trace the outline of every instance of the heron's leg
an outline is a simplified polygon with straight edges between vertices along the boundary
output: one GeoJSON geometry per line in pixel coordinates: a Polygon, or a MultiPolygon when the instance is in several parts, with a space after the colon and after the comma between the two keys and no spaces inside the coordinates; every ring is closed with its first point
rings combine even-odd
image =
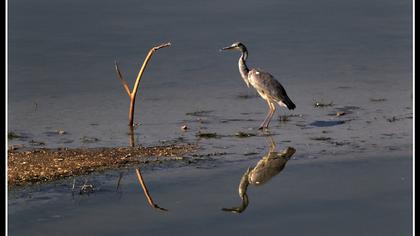
{"type": "Polygon", "coordinates": [[[265,124],[266,124],[268,118],[269,118],[271,111],[271,107],[268,101],[267,102],[269,107],[269,111],[266,117],[262,123],[261,124],[259,128],[259,130],[261,130],[265,128],[265,124]]]}
{"type": "Polygon", "coordinates": [[[264,128],[268,128],[270,122],[275,112],[276,108],[274,104],[270,102],[269,104],[271,113],[270,114],[270,115],[266,123],[266,127],[264,128]]]}
{"type": "Polygon", "coordinates": [[[269,107],[269,111],[266,117],[262,123],[259,128],[261,130],[268,127],[267,121],[268,123],[271,116],[272,116],[273,110],[271,105],[269,101],[267,101],[269,107]]]}

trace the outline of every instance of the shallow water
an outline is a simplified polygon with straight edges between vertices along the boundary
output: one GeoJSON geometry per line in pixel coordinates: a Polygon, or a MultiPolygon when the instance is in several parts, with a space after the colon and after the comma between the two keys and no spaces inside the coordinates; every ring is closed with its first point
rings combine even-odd
{"type": "MultiPolygon", "coordinates": [[[[98,189],[89,195],[79,195],[77,189],[73,196],[71,192],[72,179],[63,180],[59,183],[36,186],[22,190],[12,191],[21,196],[9,199],[9,235],[68,235],[81,234],[86,235],[145,234],[149,233],[163,235],[198,235],[231,234],[250,235],[262,232],[269,234],[304,235],[310,233],[314,235],[410,235],[412,227],[412,174],[411,158],[372,157],[367,159],[332,161],[310,161],[290,159],[283,170],[263,185],[259,186],[250,185],[247,190],[249,201],[247,208],[240,214],[222,211],[222,208],[236,207],[241,205],[241,200],[238,194],[238,187],[241,177],[248,167],[255,165],[259,159],[234,163],[226,163],[216,168],[203,168],[199,165],[192,165],[174,168],[143,168],[143,177],[156,204],[169,210],[164,212],[152,208],[148,205],[132,169],[122,171],[124,175],[117,190],[119,171],[88,177],[88,183],[93,185],[98,189]]],[[[83,184],[85,178],[77,177],[77,185],[83,184]]]]}
{"type": "MultiPolygon", "coordinates": [[[[136,106],[135,122],[140,124],[138,131],[139,142],[146,145],[182,136],[193,138],[197,128],[186,113],[207,110],[220,119],[256,119],[251,122],[230,122],[223,124],[208,124],[232,134],[239,129],[258,127],[268,109],[265,102],[253,96],[255,92],[244,85],[237,70],[238,53],[220,53],[218,49],[238,40],[244,42],[250,51],[249,66],[267,70],[280,80],[297,106],[296,110],[287,114],[303,114],[303,124],[326,120],[331,109],[313,109],[314,101],[331,102],[337,107],[355,106],[360,108],[353,115],[382,127],[389,124],[383,121],[394,116],[409,116],[412,112],[412,64],[411,1],[387,1],[379,3],[372,1],[335,2],[326,0],[315,3],[311,1],[267,1],[257,4],[251,1],[235,1],[228,4],[223,1],[199,2],[182,1],[174,5],[165,0],[144,2],[128,1],[118,4],[112,1],[66,1],[62,2],[17,0],[9,3],[9,61],[8,130],[26,136],[21,140],[8,140],[12,144],[19,143],[31,147],[30,140],[46,143],[45,147],[114,146],[127,145],[127,117],[129,100],[115,74],[113,63],[118,60],[125,78],[131,86],[144,58],[151,46],[168,41],[173,43],[172,47],[163,49],[154,55],[143,77],[136,106]],[[184,123],[192,127],[190,135],[179,130],[184,123]],[[65,130],[65,135],[47,135],[57,130],[65,130]],[[97,138],[97,142],[83,142],[84,138],[97,138]],[[240,99],[243,94],[250,95],[251,99],[240,99]],[[387,99],[383,102],[372,102],[371,99],[387,99]]],[[[410,119],[402,127],[407,135],[411,135],[410,119]]]]}
{"type": "MultiPolygon", "coordinates": [[[[155,53],[142,79],[136,105],[135,122],[140,123],[135,132],[135,143],[145,146],[177,142],[197,143],[200,149],[180,162],[172,162],[142,168],[157,202],[170,210],[167,214],[158,213],[148,206],[135,179],[134,170],[128,170],[120,192],[113,191],[120,171],[101,173],[87,177],[100,189],[89,196],[71,196],[72,179],[41,185],[10,189],[9,194],[9,234],[22,235],[35,232],[54,235],[58,232],[103,234],[155,232],[188,234],[226,232],[249,234],[259,232],[263,229],[273,233],[331,235],[405,235],[411,230],[411,218],[412,100],[412,1],[274,1],[177,1],[177,5],[167,0],[151,1],[63,1],[59,2],[18,0],[9,2],[8,113],[8,131],[22,136],[8,140],[8,145],[22,145],[26,148],[41,147],[76,147],[129,146],[131,141],[127,124],[129,100],[115,74],[113,63],[118,60],[125,79],[132,85],[140,65],[151,46],[168,41],[173,45],[155,53]],[[218,49],[240,40],[250,49],[249,66],[265,69],[281,81],[297,108],[293,111],[278,110],[271,124],[270,134],[280,150],[288,146],[294,147],[297,151],[281,173],[263,187],[249,186],[250,204],[240,216],[219,210],[224,207],[240,206],[241,201],[236,190],[241,177],[249,166],[253,166],[268,151],[267,134],[255,130],[267,113],[266,103],[242,82],[237,69],[238,54],[233,52],[220,53],[218,49]],[[217,133],[216,138],[199,138],[197,133],[217,133]],[[237,137],[237,132],[250,133],[250,137],[237,137]],[[316,102],[333,105],[324,107],[314,107],[316,102]],[[388,232],[382,225],[390,225],[388,232]]],[[[82,184],[85,177],[77,177],[82,184]]]]}

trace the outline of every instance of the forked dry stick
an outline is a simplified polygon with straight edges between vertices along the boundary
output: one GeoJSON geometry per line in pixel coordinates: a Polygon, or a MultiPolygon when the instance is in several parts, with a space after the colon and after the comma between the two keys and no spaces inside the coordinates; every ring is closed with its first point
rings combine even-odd
{"type": "Polygon", "coordinates": [[[141,174],[140,169],[136,168],[136,172],[138,180],[143,190],[149,204],[151,206],[156,209],[158,209],[164,211],[168,211],[167,209],[159,207],[157,204],[155,204],[149,192],[141,174]]]}
{"type": "Polygon", "coordinates": [[[167,43],[157,46],[153,47],[149,52],[143,63],[143,64],[137,76],[137,78],[134,86],[131,92],[127,83],[123,78],[122,74],[119,69],[117,62],[115,62],[115,68],[117,73],[117,77],[121,82],[125,90],[130,98],[129,120],[129,126],[133,126],[134,122],[133,123],[134,115],[134,111],[136,96],[141,78],[148,63],[152,56],[154,52],[162,48],[171,46],[171,43],[167,43]]]}

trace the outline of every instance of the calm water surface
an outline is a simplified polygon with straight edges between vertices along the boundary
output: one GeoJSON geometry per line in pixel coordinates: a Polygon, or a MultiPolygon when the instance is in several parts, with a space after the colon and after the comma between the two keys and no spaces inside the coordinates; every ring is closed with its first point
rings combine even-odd
{"type": "MultiPolygon", "coordinates": [[[[89,235],[114,235],[119,234],[134,235],[148,233],[162,235],[200,235],[229,234],[252,235],[257,233],[295,235],[411,235],[412,223],[412,204],[411,158],[399,158],[379,157],[362,160],[338,161],[310,161],[295,159],[290,159],[283,170],[261,186],[249,185],[247,191],[249,201],[244,211],[237,213],[222,211],[222,208],[240,207],[242,203],[238,193],[238,186],[242,176],[248,168],[253,166],[261,159],[232,163],[214,164],[209,169],[209,163],[167,168],[143,168],[143,176],[154,200],[159,206],[169,210],[164,212],[152,208],[148,205],[132,169],[121,171],[124,175],[117,190],[117,184],[120,173],[116,171],[107,174],[88,176],[88,183],[93,185],[98,189],[90,195],[79,195],[77,191],[72,196],[71,189],[73,180],[69,179],[51,184],[19,189],[8,194],[16,194],[9,201],[9,235],[72,235],[76,234],[89,235]]],[[[83,184],[86,177],[77,177],[76,186],[83,184]]]]}
{"type": "MultiPolygon", "coordinates": [[[[113,146],[127,145],[127,117],[129,100],[115,74],[113,63],[118,60],[126,80],[132,85],[140,65],[151,46],[168,41],[174,43],[171,48],[163,49],[155,54],[141,82],[135,117],[136,122],[141,124],[138,133],[143,144],[150,144],[182,135],[179,129],[184,120],[189,119],[186,113],[204,110],[212,111],[222,119],[257,119],[249,124],[238,124],[245,128],[257,127],[264,117],[267,109],[265,102],[260,99],[234,99],[241,95],[255,95],[254,91],[246,88],[238,73],[237,65],[238,53],[220,53],[218,49],[238,40],[244,42],[250,51],[249,66],[261,68],[275,75],[284,85],[293,101],[299,105],[293,113],[307,116],[305,122],[310,123],[325,118],[325,110],[314,110],[312,104],[316,101],[332,102],[338,106],[356,106],[362,108],[357,111],[368,120],[412,114],[412,46],[411,1],[320,1],[265,1],[259,4],[252,1],[235,1],[228,3],[224,1],[179,1],[176,5],[169,1],[63,1],[59,2],[18,0],[9,2],[9,65],[8,130],[23,134],[24,140],[10,140],[31,147],[30,140],[46,143],[46,147],[113,146]],[[101,140],[94,143],[82,143],[83,137],[95,137],[101,140]],[[68,135],[56,137],[48,133],[63,129],[68,135]],[[386,102],[370,102],[372,98],[385,98],[386,102]]],[[[233,123],[214,126],[232,132],[236,132],[233,123]]],[[[405,125],[408,136],[412,127],[405,125]]]]}

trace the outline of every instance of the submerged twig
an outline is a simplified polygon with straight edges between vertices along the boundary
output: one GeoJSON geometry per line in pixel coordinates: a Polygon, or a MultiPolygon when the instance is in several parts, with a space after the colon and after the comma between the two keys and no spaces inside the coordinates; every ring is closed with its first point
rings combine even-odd
{"type": "Polygon", "coordinates": [[[154,47],[150,50],[144,61],[142,66],[137,76],[136,81],[132,90],[131,92],[127,83],[123,78],[121,71],[119,69],[118,64],[115,60],[115,67],[117,74],[117,78],[119,79],[130,98],[129,120],[129,126],[133,126],[134,110],[135,101],[140,81],[146,67],[154,52],[160,49],[165,47],[169,47],[172,43],[166,43],[154,47]]]}
{"type": "Polygon", "coordinates": [[[85,179],[85,183],[80,187],[79,193],[80,195],[84,194],[88,194],[89,196],[89,194],[94,192],[95,190],[94,186],[91,184],[87,184],[88,180],[89,179],[85,179]]]}
{"type": "Polygon", "coordinates": [[[72,191],[73,193],[75,189],[75,184],[76,180],[77,179],[73,178],[72,191]]]}
{"type": "Polygon", "coordinates": [[[118,192],[121,181],[123,177],[123,172],[121,172],[118,179],[117,184],[116,191],[118,192]]]}
{"type": "Polygon", "coordinates": [[[141,174],[140,169],[136,168],[136,172],[138,180],[143,190],[148,202],[150,206],[156,209],[164,211],[168,211],[167,209],[160,207],[156,204],[154,202],[149,192],[141,174]]]}
{"type": "MultiPolygon", "coordinates": [[[[95,190],[94,186],[91,184],[87,184],[88,180],[86,178],[85,181],[83,185],[81,186],[80,187],[79,191],[79,195],[87,194],[88,196],[91,192],[92,194],[95,190]]],[[[73,178],[72,188],[71,190],[72,194],[72,198],[74,198],[75,191],[76,185],[76,178],[73,178]]]]}

